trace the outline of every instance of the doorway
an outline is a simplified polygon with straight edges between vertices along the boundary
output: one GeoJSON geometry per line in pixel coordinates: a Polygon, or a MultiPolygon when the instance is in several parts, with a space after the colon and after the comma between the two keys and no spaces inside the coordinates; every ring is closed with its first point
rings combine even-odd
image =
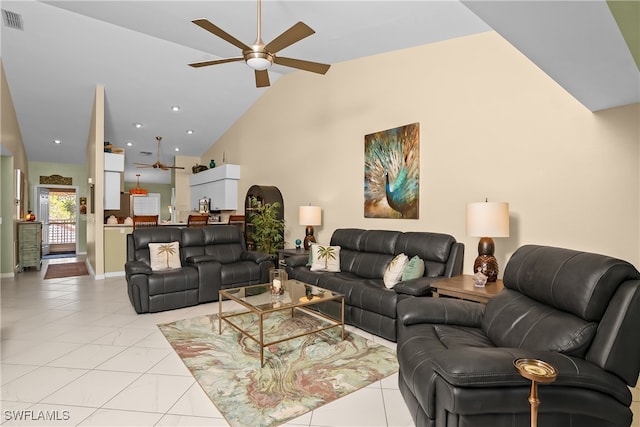
{"type": "Polygon", "coordinates": [[[77,197],[77,188],[73,186],[36,186],[36,219],[42,222],[42,257],[75,256],[77,251],[77,232],[76,234],[78,216],[77,197]]]}

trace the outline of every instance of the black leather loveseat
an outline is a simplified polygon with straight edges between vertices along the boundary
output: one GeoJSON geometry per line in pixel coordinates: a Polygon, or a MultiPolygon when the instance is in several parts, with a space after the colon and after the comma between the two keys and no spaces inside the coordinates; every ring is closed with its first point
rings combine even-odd
{"type": "Polygon", "coordinates": [[[184,307],[218,300],[218,290],[268,282],[268,271],[273,265],[268,255],[262,252],[246,251],[241,229],[233,225],[212,225],[202,228],[179,228],[163,226],[137,229],[127,236],[127,261],[125,265],[125,271],[129,297],[132,304],[137,313],[156,312],[184,307]],[[152,271],[149,244],[179,242],[179,268],[152,271]]]}
{"type": "Polygon", "coordinates": [[[464,251],[464,244],[457,242],[451,235],[426,232],[406,232],[347,228],[335,230],[330,240],[330,245],[340,247],[340,272],[325,272],[311,271],[307,265],[308,256],[295,256],[287,258],[287,269],[290,278],[345,294],[345,322],[392,341],[396,341],[396,328],[397,324],[396,305],[400,300],[417,296],[431,296],[431,283],[436,280],[462,274],[464,251]],[[390,289],[384,286],[383,279],[385,270],[394,257],[402,253],[410,257],[418,256],[424,261],[425,271],[423,277],[400,282],[390,289]]]}
{"type": "Polygon", "coordinates": [[[539,386],[538,422],[540,426],[629,427],[632,421],[630,385],[635,385],[640,368],[640,273],[629,263],[606,256],[551,247],[528,245],[518,249],[507,264],[503,278],[505,289],[485,306],[478,303],[442,298],[426,298],[401,301],[398,305],[399,326],[397,350],[399,365],[399,386],[416,426],[461,427],[525,427],[530,425],[530,382],[518,375],[513,362],[519,358],[540,359],[553,365],[559,372],[555,382],[539,386]]]}

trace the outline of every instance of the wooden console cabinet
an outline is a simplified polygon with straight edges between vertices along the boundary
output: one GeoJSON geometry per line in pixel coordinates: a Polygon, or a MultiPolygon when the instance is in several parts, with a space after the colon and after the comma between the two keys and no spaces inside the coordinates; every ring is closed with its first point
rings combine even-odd
{"type": "Polygon", "coordinates": [[[29,267],[36,267],[39,271],[41,267],[42,243],[42,222],[18,222],[17,225],[18,247],[18,273],[29,267]]]}

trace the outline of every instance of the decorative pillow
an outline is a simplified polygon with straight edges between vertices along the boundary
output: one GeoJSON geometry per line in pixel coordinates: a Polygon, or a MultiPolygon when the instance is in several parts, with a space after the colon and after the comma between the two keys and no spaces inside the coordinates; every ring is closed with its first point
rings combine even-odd
{"type": "Polygon", "coordinates": [[[425,271],[425,265],[423,260],[417,256],[413,256],[408,262],[402,274],[402,281],[404,281],[418,278],[423,276],[425,271]]]}
{"type": "Polygon", "coordinates": [[[383,279],[385,286],[390,289],[392,288],[401,280],[404,269],[408,262],[408,257],[403,253],[401,253],[392,259],[392,260],[387,267],[384,274],[383,279]]]}
{"type": "Polygon", "coordinates": [[[312,244],[311,249],[312,264],[310,270],[315,271],[340,272],[340,246],[325,246],[317,244],[312,244]]]}
{"type": "Polygon", "coordinates": [[[181,268],[179,249],[179,241],[168,243],[149,243],[151,269],[154,271],[181,268]]]}

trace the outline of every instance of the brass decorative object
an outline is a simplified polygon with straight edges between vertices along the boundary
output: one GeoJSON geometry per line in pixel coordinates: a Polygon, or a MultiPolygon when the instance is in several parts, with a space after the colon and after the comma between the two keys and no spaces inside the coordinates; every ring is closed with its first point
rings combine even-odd
{"type": "Polygon", "coordinates": [[[65,177],[55,174],[53,174],[49,176],[40,176],[39,181],[40,184],[65,185],[72,185],[73,180],[72,177],[65,177]]]}
{"type": "Polygon", "coordinates": [[[514,361],[514,365],[518,371],[520,375],[527,379],[531,380],[531,390],[528,400],[531,407],[531,427],[537,427],[537,421],[538,409],[540,402],[537,392],[537,383],[552,383],[557,377],[558,373],[555,367],[541,360],[535,359],[522,358],[514,361]]]}

